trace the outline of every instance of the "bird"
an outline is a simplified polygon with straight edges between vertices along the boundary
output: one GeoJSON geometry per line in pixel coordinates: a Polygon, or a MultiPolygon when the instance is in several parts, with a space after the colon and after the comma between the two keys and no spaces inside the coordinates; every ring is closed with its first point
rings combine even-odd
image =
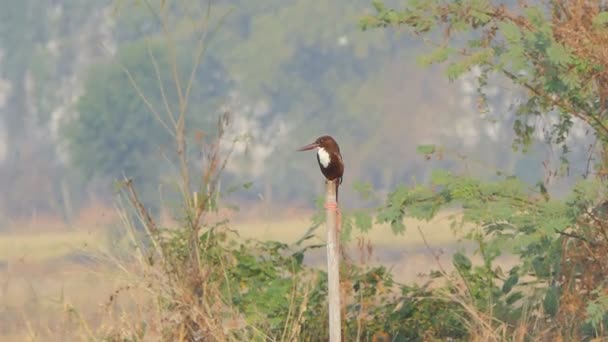
{"type": "Polygon", "coordinates": [[[305,151],[317,148],[317,160],[322,173],[328,181],[332,181],[338,179],[340,185],[342,182],[344,170],[344,165],[339,146],[335,139],[328,135],[325,135],[318,138],[312,143],[298,149],[297,151],[305,151]]]}
{"type": "MultiPolygon", "coordinates": [[[[314,142],[298,149],[297,151],[304,151],[316,149],[317,151],[317,159],[321,172],[328,181],[333,181],[337,179],[336,186],[336,203],[326,203],[325,206],[328,209],[338,211],[337,203],[338,199],[338,186],[342,183],[344,171],[344,164],[338,143],[330,135],[323,135],[315,140],[314,142]]],[[[340,216],[339,211],[338,214],[340,216]]]]}

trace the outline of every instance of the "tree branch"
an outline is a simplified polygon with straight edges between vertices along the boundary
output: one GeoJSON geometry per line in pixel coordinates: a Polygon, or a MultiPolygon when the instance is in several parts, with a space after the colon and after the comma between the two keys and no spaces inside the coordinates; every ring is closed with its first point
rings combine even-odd
{"type": "Polygon", "coordinates": [[[123,183],[128,193],[129,199],[139,213],[150,232],[154,234],[158,234],[158,229],[147,209],[146,210],[139,198],[135,189],[133,185],[132,179],[125,179],[124,183],[123,183]]]}

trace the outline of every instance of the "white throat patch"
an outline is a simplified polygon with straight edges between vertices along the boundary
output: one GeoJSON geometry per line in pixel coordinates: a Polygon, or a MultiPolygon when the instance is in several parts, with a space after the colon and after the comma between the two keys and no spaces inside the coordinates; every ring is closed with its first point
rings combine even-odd
{"type": "Polygon", "coordinates": [[[320,147],[317,151],[319,161],[324,168],[327,168],[330,162],[330,156],[329,154],[324,148],[320,147]]]}

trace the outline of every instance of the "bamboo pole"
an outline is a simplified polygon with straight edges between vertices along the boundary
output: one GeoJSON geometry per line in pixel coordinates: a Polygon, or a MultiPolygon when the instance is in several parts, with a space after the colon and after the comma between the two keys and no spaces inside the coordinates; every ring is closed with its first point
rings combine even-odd
{"type": "Polygon", "coordinates": [[[339,246],[337,226],[337,207],[336,184],[337,180],[326,181],[326,197],[325,201],[326,213],[327,239],[327,245],[328,287],[329,323],[329,342],[341,342],[341,317],[339,265],[339,246]]]}

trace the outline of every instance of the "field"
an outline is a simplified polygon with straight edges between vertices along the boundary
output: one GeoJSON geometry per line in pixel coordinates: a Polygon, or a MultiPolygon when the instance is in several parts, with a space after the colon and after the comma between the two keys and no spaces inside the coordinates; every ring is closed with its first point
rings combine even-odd
{"type": "MultiPolygon", "coordinates": [[[[111,209],[99,211],[103,213],[86,214],[69,226],[44,218],[25,222],[13,223],[0,237],[0,341],[17,341],[42,339],[84,338],[103,328],[104,324],[115,324],[128,315],[135,314],[147,305],[145,295],[133,295],[118,308],[108,309],[111,296],[119,289],[133,281],[127,272],[112,261],[112,253],[129,249],[128,244],[117,246],[110,238],[110,229],[122,229],[111,209]],[[75,331],[79,332],[75,335],[68,335],[75,331]]],[[[366,235],[356,235],[355,239],[363,237],[372,241],[374,248],[372,263],[381,263],[391,267],[397,280],[404,282],[420,281],[419,273],[426,272],[436,265],[436,260],[424,243],[417,226],[423,231],[430,246],[448,252],[454,250],[458,245],[449,226],[449,221],[444,217],[432,222],[405,222],[409,228],[403,236],[394,236],[388,227],[376,227],[366,235]]],[[[309,227],[309,215],[301,214],[274,221],[253,218],[235,219],[233,226],[242,237],[255,237],[259,239],[272,239],[288,242],[297,240],[309,227]]],[[[324,250],[318,250],[306,256],[306,262],[320,267],[324,267],[324,250]]],[[[441,257],[444,266],[449,266],[449,253],[444,253],[441,257]]],[[[354,260],[358,260],[356,248],[350,250],[354,260]]]]}

